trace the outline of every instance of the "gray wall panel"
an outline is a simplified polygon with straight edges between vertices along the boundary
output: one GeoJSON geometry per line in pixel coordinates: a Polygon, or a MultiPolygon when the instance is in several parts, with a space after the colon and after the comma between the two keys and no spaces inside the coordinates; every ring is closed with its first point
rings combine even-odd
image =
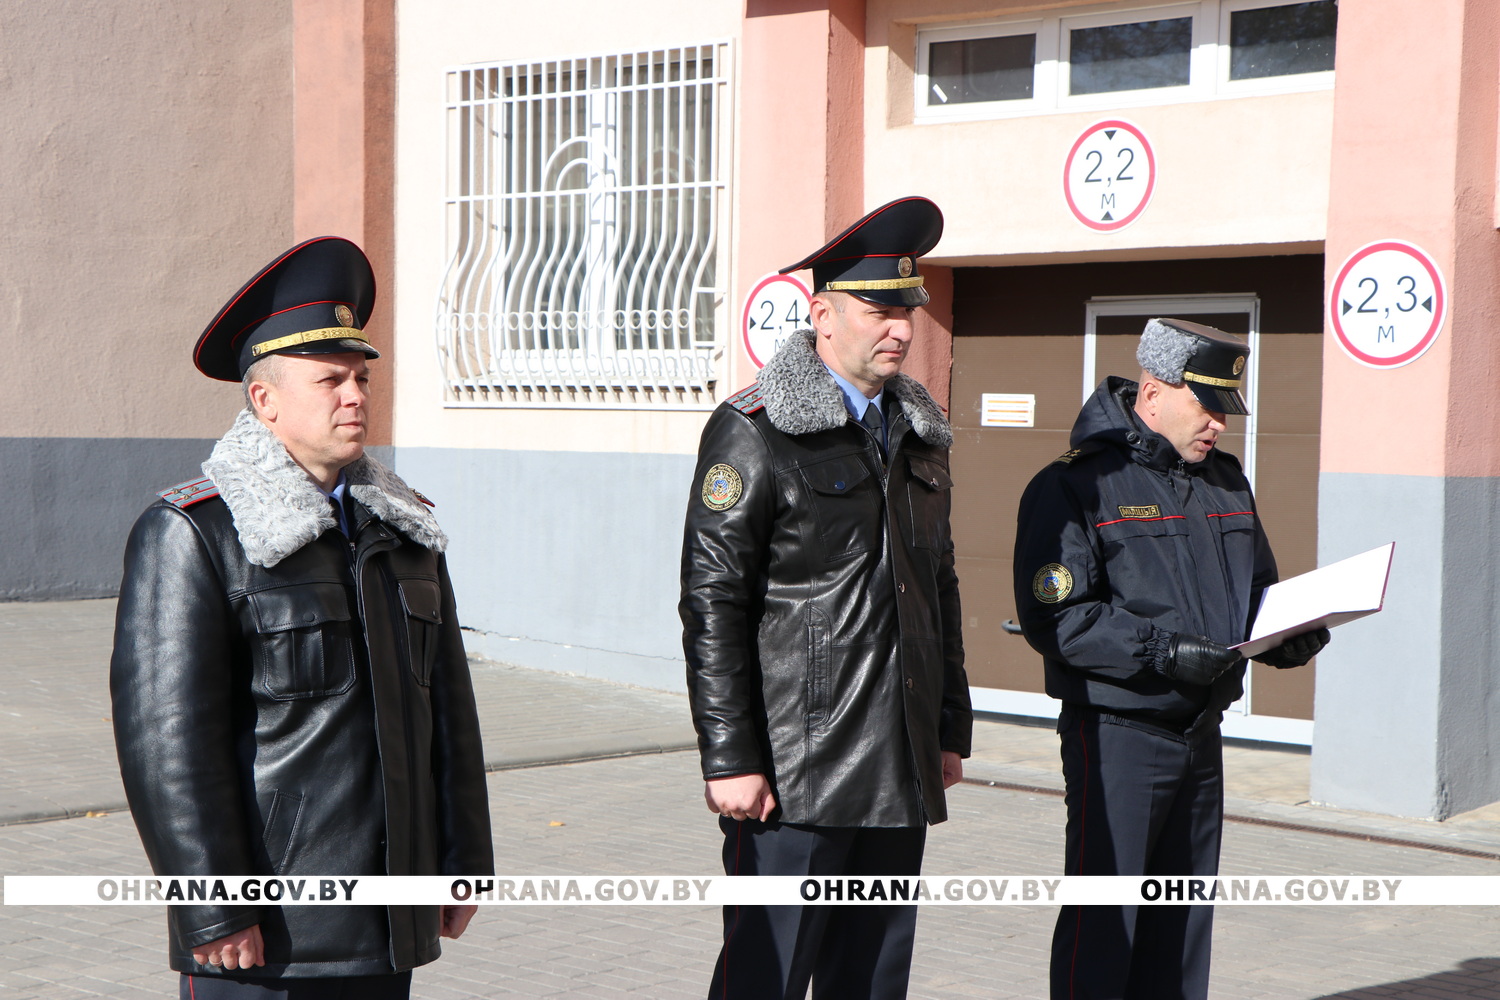
{"type": "Polygon", "coordinates": [[[1327,473],[1320,475],[1319,564],[1324,565],[1394,540],[1396,547],[1383,612],[1334,630],[1332,644],[1319,656],[1311,782],[1312,799],[1328,805],[1415,817],[1441,818],[1447,815],[1440,786],[1440,721],[1450,692],[1444,689],[1442,656],[1446,602],[1451,596],[1444,577],[1444,513],[1448,480],[1431,477],[1327,473]]]}
{"type": "Polygon", "coordinates": [[[1485,805],[1500,798],[1500,680],[1497,676],[1500,611],[1500,571],[1495,562],[1500,529],[1500,480],[1489,478],[1451,478],[1446,481],[1443,563],[1427,584],[1443,583],[1442,638],[1443,689],[1438,722],[1438,815],[1443,817],[1485,805]]]}
{"type": "Polygon", "coordinates": [[[5,532],[0,532],[0,600],[39,600],[113,596],[117,593],[126,536],[135,519],[154,499],[154,493],[198,474],[213,445],[213,440],[98,438],[11,438],[0,438],[0,507],[9,513],[5,532]]]}
{"type": "Polygon", "coordinates": [[[677,602],[682,525],[695,459],[688,455],[540,452],[397,447],[395,466],[406,481],[436,502],[436,514],[450,538],[449,562],[463,625],[484,634],[470,637],[471,651],[526,666],[587,674],[676,691],[684,687],[677,602]]]}

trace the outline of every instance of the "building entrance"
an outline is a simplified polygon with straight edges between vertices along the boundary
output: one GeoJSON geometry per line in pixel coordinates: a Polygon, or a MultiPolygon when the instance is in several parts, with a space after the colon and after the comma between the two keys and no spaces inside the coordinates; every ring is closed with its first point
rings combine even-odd
{"type": "MultiPolygon", "coordinates": [[[[952,401],[954,496],[953,520],[962,590],[968,667],[976,708],[1008,714],[1054,717],[1057,703],[1043,694],[1040,660],[1020,636],[1005,628],[1015,618],[1011,560],[1018,500],[1032,474],[1069,448],[1069,433],[1082,401],[1109,374],[1137,378],[1134,345],[1147,318],[1163,315],[1205,323],[1246,338],[1253,345],[1246,392],[1252,415],[1232,418],[1219,446],[1237,455],[1247,467],[1283,579],[1316,566],[1317,485],[1321,371],[1322,257],[1296,256],[1003,268],[962,268],[955,271],[952,401]],[[997,398],[1020,415],[1034,401],[1030,426],[1022,418],[995,425],[997,398]]],[[[1246,696],[1224,723],[1227,736],[1310,744],[1315,666],[1285,672],[1252,663],[1246,696]]]]}

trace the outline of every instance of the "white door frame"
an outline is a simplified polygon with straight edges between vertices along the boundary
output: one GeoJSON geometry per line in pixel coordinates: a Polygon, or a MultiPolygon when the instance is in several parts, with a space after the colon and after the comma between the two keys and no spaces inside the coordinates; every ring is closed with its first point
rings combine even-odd
{"type": "MultiPolygon", "coordinates": [[[[1247,416],[1244,463],[1246,475],[1253,487],[1255,481],[1260,343],[1260,301],[1257,295],[1248,293],[1162,296],[1102,296],[1086,301],[1082,391],[1082,401],[1087,401],[1097,386],[1097,319],[1101,316],[1162,316],[1231,313],[1247,315],[1250,356],[1245,391],[1251,413],[1247,416]]],[[[1310,746],[1313,738],[1313,721],[1250,714],[1251,697],[1248,693],[1226,711],[1222,731],[1228,737],[1310,746]]],[[[974,708],[982,712],[1053,719],[1058,715],[1059,702],[1043,694],[991,688],[974,688],[971,692],[974,708]]]]}

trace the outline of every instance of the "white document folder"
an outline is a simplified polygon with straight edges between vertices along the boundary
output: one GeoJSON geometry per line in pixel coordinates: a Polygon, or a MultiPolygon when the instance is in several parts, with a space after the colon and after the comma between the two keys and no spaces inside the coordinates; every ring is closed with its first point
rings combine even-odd
{"type": "Polygon", "coordinates": [[[1250,638],[1234,648],[1249,657],[1278,645],[1287,638],[1321,627],[1331,628],[1372,614],[1382,609],[1395,542],[1371,550],[1278,583],[1265,590],[1250,638]]]}

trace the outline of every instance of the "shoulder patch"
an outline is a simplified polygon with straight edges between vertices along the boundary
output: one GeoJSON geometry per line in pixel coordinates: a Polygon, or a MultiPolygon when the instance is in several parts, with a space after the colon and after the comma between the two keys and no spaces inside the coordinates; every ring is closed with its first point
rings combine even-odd
{"type": "Polygon", "coordinates": [[[750,415],[764,408],[764,403],[760,386],[757,381],[729,397],[726,402],[741,413],[750,415]]]}
{"type": "Polygon", "coordinates": [[[418,491],[414,489],[410,490],[416,498],[422,503],[431,508],[435,508],[435,503],[418,491]]]}
{"type": "Polygon", "coordinates": [[[160,499],[180,509],[185,509],[199,502],[219,496],[219,490],[209,477],[199,477],[176,485],[157,494],[160,499]]]}

